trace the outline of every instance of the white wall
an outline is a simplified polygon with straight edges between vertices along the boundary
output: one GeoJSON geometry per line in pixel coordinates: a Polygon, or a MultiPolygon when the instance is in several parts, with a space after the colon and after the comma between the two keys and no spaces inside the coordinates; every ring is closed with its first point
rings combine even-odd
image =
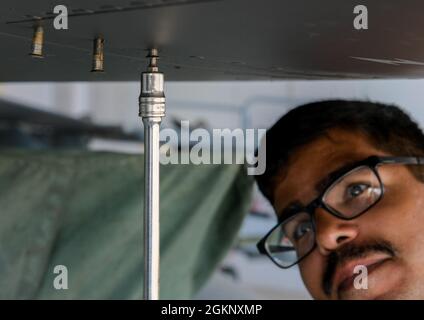
{"type": "MultiPolygon", "coordinates": [[[[269,126],[288,109],[305,102],[327,99],[341,98],[346,99],[365,99],[398,104],[413,114],[420,123],[424,123],[424,80],[343,80],[339,81],[291,81],[255,82],[180,82],[166,83],[167,113],[166,125],[173,116],[191,120],[204,119],[214,128],[231,128],[247,126],[264,128],[269,126]]],[[[109,124],[122,124],[127,130],[141,130],[141,123],[138,117],[138,106],[139,84],[135,82],[114,82],[110,83],[9,83],[0,85],[0,96],[47,110],[55,111],[77,117],[89,115],[95,122],[109,124]]]]}

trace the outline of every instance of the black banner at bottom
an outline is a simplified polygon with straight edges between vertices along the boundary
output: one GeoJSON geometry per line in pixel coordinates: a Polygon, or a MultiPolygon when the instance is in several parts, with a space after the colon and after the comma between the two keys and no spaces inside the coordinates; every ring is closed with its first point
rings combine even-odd
{"type": "Polygon", "coordinates": [[[278,319],[282,317],[302,317],[310,315],[317,317],[334,318],[340,320],[341,315],[362,319],[374,314],[380,317],[387,312],[391,317],[412,315],[415,307],[420,311],[424,306],[424,302],[418,301],[303,301],[281,300],[210,300],[206,301],[194,300],[131,301],[118,301],[114,300],[92,301],[1,301],[2,312],[14,315],[27,313],[32,317],[38,314],[43,317],[50,316],[56,319],[67,318],[81,318],[81,316],[92,316],[96,319],[106,316],[124,320],[126,315],[135,316],[139,319],[187,320],[192,319],[235,319],[239,320],[260,319],[278,319]]]}

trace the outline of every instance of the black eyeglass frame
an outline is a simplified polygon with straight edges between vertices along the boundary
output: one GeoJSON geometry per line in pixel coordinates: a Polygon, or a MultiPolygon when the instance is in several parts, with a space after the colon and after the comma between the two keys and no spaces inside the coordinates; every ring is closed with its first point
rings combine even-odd
{"type": "Polygon", "coordinates": [[[302,261],[305,258],[316,248],[316,228],[315,224],[314,213],[317,208],[323,208],[334,216],[343,220],[351,220],[357,218],[375,206],[383,197],[385,191],[383,183],[377,169],[378,165],[389,164],[414,165],[420,165],[424,164],[424,157],[404,157],[382,156],[371,156],[363,160],[357,162],[341,170],[337,170],[329,175],[329,181],[324,188],[320,195],[304,207],[298,206],[287,215],[281,216],[278,217],[278,222],[257,244],[257,248],[260,253],[266,255],[279,267],[283,269],[288,269],[302,261]],[[377,178],[381,188],[381,193],[376,201],[371,205],[357,214],[350,217],[347,217],[330,206],[325,203],[324,198],[330,189],[336,181],[360,167],[367,167],[373,171],[377,178]],[[291,219],[300,212],[305,212],[311,216],[312,227],[314,232],[314,244],[309,251],[290,265],[284,266],[277,262],[272,256],[266,248],[266,241],[271,234],[284,223],[291,219]]]}

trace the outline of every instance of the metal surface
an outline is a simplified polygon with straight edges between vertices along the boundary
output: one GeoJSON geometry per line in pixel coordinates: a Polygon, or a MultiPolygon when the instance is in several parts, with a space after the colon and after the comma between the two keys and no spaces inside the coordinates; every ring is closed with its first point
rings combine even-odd
{"type": "Polygon", "coordinates": [[[149,300],[159,300],[159,267],[160,251],[159,234],[160,228],[159,191],[159,181],[160,177],[159,172],[159,141],[160,123],[165,114],[164,75],[158,72],[157,62],[158,54],[156,49],[150,49],[148,56],[150,62],[147,72],[142,73],[141,86],[141,93],[139,99],[139,115],[142,119],[144,124],[145,149],[144,162],[145,181],[144,190],[144,280],[144,299],[149,300]]]}
{"type": "Polygon", "coordinates": [[[424,76],[424,21],[422,17],[424,2],[416,0],[366,0],[359,2],[355,0],[297,0],[237,0],[207,1],[145,0],[141,1],[119,0],[65,0],[60,2],[49,0],[26,1],[2,0],[0,4],[0,39],[2,46],[0,53],[0,81],[116,81],[127,80],[138,81],[137,71],[146,61],[142,54],[147,48],[157,47],[161,54],[161,69],[167,76],[167,81],[177,80],[300,79],[391,78],[419,78],[424,76]],[[104,54],[107,61],[107,72],[90,74],[92,39],[101,33],[107,43],[104,54]],[[44,60],[30,59],[27,54],[32,38],[32,26],[36,17],[44,18],[44,60]],[[56,4],[67,5],[70,13],[68,30],[54,30],[51,11],[56,4]],[[353,26],[353,9],[357,4],[367,5],[369,17],[369,30],[356,31],[353,26]]]}
{"type": "Polygon", "coordinates": [[[104,72],[104,39],[100,37],[98,37],[94,39],[93,44],[93,55],[92,68],[91,72],[104,72]]]}
{"type": "Polygon", "coordinates": [[[145,143],[145,182],[144,186],[145,190],[144,215],[144,257],[145,261],[144,274],[144,300],[159,300],[159,289],[160,277],[159,273],[160,267],[160,257],[159,228],[160,224],[159,205],[159,134],[160,122],[153,118],[143,118],[144,125],[145,143]]]}
{"type": "Polygon", "coordinates": [[[31,51],[30,55],[37,58],[43,58],[43,50],[44,32],[43,27],[40,25],[35,25],[34,28],[33,41],[32,39],[31,51]]]}

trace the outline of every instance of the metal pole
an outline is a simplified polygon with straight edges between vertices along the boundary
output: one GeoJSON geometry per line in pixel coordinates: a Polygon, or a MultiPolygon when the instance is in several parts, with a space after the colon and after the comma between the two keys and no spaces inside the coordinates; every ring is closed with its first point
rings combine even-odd
{"type": "Polygon", "coordinates": [[[164,78],[163,74],[158,72],[157,61],[158,55],[156,49],[151,49],[147,57],[151,60],[147,72],[142,73],[141,88],[141,92],[139,100],[139,114],[142,118],[144,126],[144,143],[145,147],[144,164],[145,173],[144,208],[144,299],[149,300],[159,300],[159,274],[160,266],[159,261],[160,257],[159,238],[160,225],[159,216],[159,150],[159,134],[160,124],[165,114],[164,78]]]}

